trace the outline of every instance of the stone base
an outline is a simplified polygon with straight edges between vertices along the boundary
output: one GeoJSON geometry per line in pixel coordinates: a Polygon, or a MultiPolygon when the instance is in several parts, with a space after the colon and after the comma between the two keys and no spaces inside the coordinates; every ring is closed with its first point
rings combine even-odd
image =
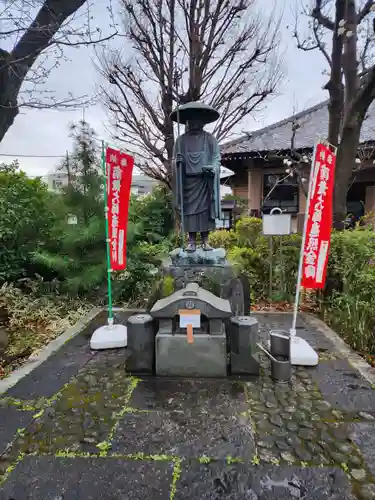
{"type": "Polygon", "coordinates": [[[179,248],[175,249],[170,253],[170,257],[173,265],[180,265],[203,264],[224,264],[226,261],[226,253],[225,249],[221,248],[216,248],[209,251],[206,251],[199,247],[193,252],[188,252],[179,248]]]}
{"type": "Polygon", "coordinates": [[[207,377],[227,377],[227,350],[226,337],[225,333],[218,335],[198,334],[194,335],[194,342],[190,345],[185,334],[173,334],[157,333],[156,338],[155,352],[156,354],[156,375],[161,376],[207,377]]]}
{"type": "Polygon", "coordinates": [[[207,264],[175,265],[165,264],[163,268],[163,274],[172,277],[174,281],[174,286],[175,290],[180,290],[185,287],[188,283],[197,283],[204,288],[221,297],[226,297],[227,291],[234,274],[232,265],[227,262],[223,265],[207,264]]]}

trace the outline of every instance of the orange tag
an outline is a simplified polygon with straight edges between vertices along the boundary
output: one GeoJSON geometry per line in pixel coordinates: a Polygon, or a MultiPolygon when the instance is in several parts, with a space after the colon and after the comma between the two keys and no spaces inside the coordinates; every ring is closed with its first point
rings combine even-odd
{"type": "Polygon", "coordinates": [[[182,329],[186,328],[187,334],[187,339],[189,344],[192,344],[194,342],[193,331],[194,327],[198,329],[201,327],[201,315],[200,310],[194,309],[190,310],[186,309],[182,309],[178,311],[180,318],[180,328],[182,329]]]}
{"type": "Polygon", "coordinates": [[[187,339],[189,344],[190,344],[194,343],[193,328],[191,324],[188,324],[187,327],[187,339]]]}

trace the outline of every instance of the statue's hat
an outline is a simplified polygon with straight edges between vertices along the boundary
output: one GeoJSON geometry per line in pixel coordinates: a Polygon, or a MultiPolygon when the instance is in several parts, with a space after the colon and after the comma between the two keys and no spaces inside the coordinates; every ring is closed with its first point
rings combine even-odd
{"type": "Polygon", "coordinates": [[[220,116],[219,112],[209,105],[201,102],[195,101],[190,102],[180,106],[173,111],[170,116],[172,121],[181,123],[182,124],[186,124],[187,121],[194,120],[199,120],[206,124],[211,123],[217,120],[220,116]]]}

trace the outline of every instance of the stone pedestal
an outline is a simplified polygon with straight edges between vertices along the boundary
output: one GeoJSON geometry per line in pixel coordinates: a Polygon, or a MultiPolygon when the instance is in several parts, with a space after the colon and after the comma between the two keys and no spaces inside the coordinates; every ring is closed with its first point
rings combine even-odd
{"type": "Polygon", "coordinates": [[[128,372],[137,373],[142,373],[151,374],[154,372],[155,358],[155,329],[153,319],[149,314],[139,314],[129,317],[127,325],[127,337],[129,356],[126,364],[128,372]]]}
{"type": "Polygon", "coordinates": [[[260,368],[257,351],[258,333],[259,327],[258,322],[255,318],[246,316],[241,316],[237,317],[232,317],[229,322],[228,329],[228,340],[230,347],[230,361],[231,373],[234,374],[259,375],[259,368],[260,368]]]}
{"type": "Polygon", "coordinates": [[[163,273],[172,277],[174,281],[174,286],[175,290],[181,290],[189,283],[197,283],[204,288],[208,289],[216,295],[222,297],[226,297],[230,282],[234,275],[232,266],[226,259],[226,253],[224,249],[214,249],[211,251],[204,251],[199,248],[194,252],[186,252],[179,249],[173,250],[170,254],[170,258],[163,263],[163,273]]]}
{"type": "Polygon", "coordinates": [[[207,377],[226,377],[227,373],[227,354],[226,337],[225,333],[218,335],[206,334],[198,333],[194,335],[194,342],[191,344],[188,343],[186,334],[171,334],[159,332],[156,336],[156,375],[163,376],[207,377]]]}

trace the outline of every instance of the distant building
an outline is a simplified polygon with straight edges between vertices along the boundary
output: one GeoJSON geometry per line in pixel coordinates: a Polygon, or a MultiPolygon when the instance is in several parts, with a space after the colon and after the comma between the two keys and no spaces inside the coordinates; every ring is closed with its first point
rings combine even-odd
{"type": "MultiPolygon", "coordinates": [[[[286,213],[291,214],[293,231],[302,230],[305,215],[306,203],[305,193],[295,176],[286,176],[286,168],[282,160],[290,154],[291,139],[294,134],[294,148],[302,155],[311,154],[318,137],[323,138],[328,136],[328,101],[324,101],[295,115],[234,140],[221,145],[221,163],[235,173],[227,181],[234,195],[247,201],[249,214],[258,215],[269,214],[273,207],[279,207],[286,213]]],[[[361,215],[375,210],[375,104],[370,109],[361,129],[360,150],[366,152],[360,166],[353,164],[353,173],[347,195],[347,209],[349,213],[361,215]]],[[[311,165],[307,165],[303,176],[308,181],[311,165]]]]}
{"type": "Polygon", "coordinates": [[[63,187],[68,185],[68,176],[66,173],[62,172],[55,172],[57,173],[52,173],[42,177],[42,180],[47,184],[49,191],[52,191],[57,192],[63,188],[63,187]]]}
{"type": "MultiPolygon", "coordinates": [[[[142,175],[133,175],[131,190],[132,194],[139,196],[143,196],[151,193],[153,189],[158,183],[157,181],[146,176],[142,175]]],[[[67,173],[63,172],[57,172],[46,175],[41,179],[47,184],[49,191],[57,192],[64,187],[68,185],[68,177],[67,173]]]]}
{"type": "Polygon", "coordinates": [[[152,192],[153,189],[158,185],[158,181],[144,175],[133,175],[131,189],[131,193],[136,196],[144,196],[152,192]]]}

